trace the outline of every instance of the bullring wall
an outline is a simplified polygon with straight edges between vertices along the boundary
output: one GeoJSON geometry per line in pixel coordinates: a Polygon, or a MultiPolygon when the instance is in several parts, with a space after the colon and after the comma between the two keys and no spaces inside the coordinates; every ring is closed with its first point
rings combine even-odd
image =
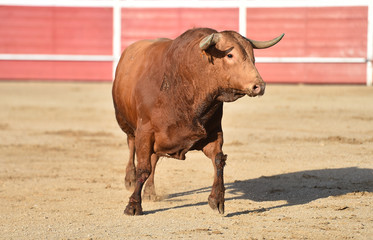
{"type": "Polygon", "coordinates": [[[0,1],[0,79],[11,80],[49,80],[112,81],[114,71],[121,51],[136,40],[162,37],[175,38],[189,28],[198,27],[210,27],[219,30],[234,30],[250,38],[258,40],[269,40],[285,32],[285,38],[277,45],[267,50],[255,50],[258,68],[265,81],[275,83],[346,83],[371,85],[372,75],[373,38],[372,33],[372,4],[368,1],[355,1],[351,5],[334,2],[326,4],[321,1],[282,1],[282,5],[274,1],[210,1],[206,0],[194,1],[123,1],[117,0],[35,1],[30,5],[29,1],[0,1]]]}

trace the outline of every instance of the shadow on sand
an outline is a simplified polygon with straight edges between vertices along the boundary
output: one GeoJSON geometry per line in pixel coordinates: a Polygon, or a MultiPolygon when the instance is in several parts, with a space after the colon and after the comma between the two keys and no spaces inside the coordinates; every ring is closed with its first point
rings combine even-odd
{"type": "MultiPolygon", "coordinates": [[[[226,195],[229,194],[234,196],[226,198],[226,204],[229,204],[229,200],[238,199],[252,200],[257,202],[272,201],[278,201],[283,200],[288,203],[265,209],[257,209],[231,213],[227,214],[226,217],[230,217],[253,212],[263,211],[267,211],[271,209],[301,204],[305,204],[317,199],[326,198],[330,196],[338,196],[354,192],[373,192],[373,169],[364,169],[352,167],[351,168],[325,169],[305,171],[269,176],[264,176],[254,179],[243,180],[225,184],[226,190],[226,195]]],[[[189,191],[171,194],[165,200],[170,200],[178,197],[201,193],[206,193],[206,199],[212,187],[206,187],[189,191]]],[[[173,209],[196,206],[207,204],[207,201],[193,204],[189,204],[168,208],[145,212],[147,214],[173,209]]]]}

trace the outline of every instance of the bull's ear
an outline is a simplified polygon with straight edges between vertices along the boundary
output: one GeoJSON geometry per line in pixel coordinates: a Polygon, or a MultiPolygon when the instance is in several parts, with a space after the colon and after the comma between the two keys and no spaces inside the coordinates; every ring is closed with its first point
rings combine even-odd
{"type": "Polygon", "coordinates": [[[278,37],[268,41],[258,41],[246,38],[251,44],[252,44],[253,48],[258,49],[262,49],[271,47],[276,44],[282,39],[285,34],[283,34],[278,37]]]}
{"type": "Polygon", "coordinates": [[[221,34],[219,33],[215,33],[211,34],[202,39],[199,45],[199,46],[202,50],[206,50],[211,46],[216,45],[216,43],[218,43],[221,37],[221,34]]]}

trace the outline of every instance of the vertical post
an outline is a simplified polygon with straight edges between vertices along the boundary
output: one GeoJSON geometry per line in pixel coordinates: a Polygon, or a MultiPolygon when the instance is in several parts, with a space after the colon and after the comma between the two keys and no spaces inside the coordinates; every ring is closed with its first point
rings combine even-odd
{"type": "Polygon", "coordinates": [[[246,37],[247,32],[246,34],[247,20],[247,15],[246,6],[244,1],[240,1],[239,8],[239,32],[242,36],[246,37]]]}
{"type": "Polygon", "coordinates": [[[367,86],[372,86],[373,84],[373,2],[370,1],[368,5],[368,20],[367,39],[367,74],[366,79],[367,77],[367,83],[366,81],[367,86]]]}
{"type": "Polygon", "coordinates": [[[116,67],[117,66],[121,53],[121,8],[120,1],[118,0],[114,0],[113,3],[113,34],[112,41],[113,51],[112,74],[114,80],[116,67]]]}

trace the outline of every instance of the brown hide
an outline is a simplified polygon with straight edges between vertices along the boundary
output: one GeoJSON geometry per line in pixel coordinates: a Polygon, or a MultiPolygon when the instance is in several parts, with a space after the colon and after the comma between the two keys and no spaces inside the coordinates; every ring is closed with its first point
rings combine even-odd
{"type": "Polygon", "coordinates": [[[148,123],[150,130],[154,135],[154,152],[160,155],[169,155],[181,159],[185,159],[185,153],[198,141],[207,137],[211,126],[220,127],[222,101],[233,101],[246,94],[250,95],[249,89],[253,84],[265,85],[254,65],[253,51],[249,42],[235,32],[223,32],[221,42],[203,52],[199,47],[201,39],[217,31],[210,29],[194,29],[186,32],[174,40],[163,39],[150,41],[146,40],[135,43],[125,50],[118,65],[113,88],[113,95],[118,122],[122,129],[129,135],[134,135],[139,123],[143,124],[148,123]],[[232,48],[231,52],[239,63],[232,64],[222,51],[232,48]]]}
{"type": "Polygon", "coordinates": [[[149,178],[144,193],[154,194],[154,171],[159,156],[168,156],[179,159],[185,159],[185,154],[190,150],[202,150],[213,162],[215,173],[214,181],[209,199],[209,205],[220,212],[224,213],[224,191],[223,170],[226,158],[222,151],[223,135],[221,125],[223,102],[231,102],[246,95],[253,97],[264,94],[265,84],[255,66],[255,59],[253,53],[253,48],[265,48],[277,43],[282,37],[266,42],[253,42],[232,31],[218,32],[212,29],[190,29],[174,40],[167,39],[145,40],[134,43],[124,51],[118,64],[112,90],[116,117],[121,128],[128,136],[128,142],[130,150],[130,160],[126,169],[126,187],[135,189],[124,213],[131,215],[142,214],[141,199],[141,192],[144,182],[149,178]],[[135,168],[134,159],[135,151],[137,159],[137,165],[135,168]]]}

